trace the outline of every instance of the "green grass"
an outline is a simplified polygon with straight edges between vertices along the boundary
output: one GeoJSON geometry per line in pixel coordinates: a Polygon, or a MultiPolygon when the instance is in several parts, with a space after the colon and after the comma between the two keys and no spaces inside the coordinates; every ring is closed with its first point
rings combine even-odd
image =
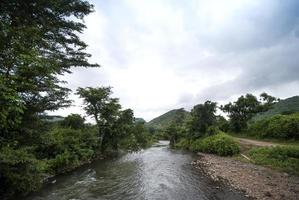
{"type": "Polygon", "coordinates": [[[265,166],[281,171],[287,172],[291,174],[299,175],[299,147],[291,146],[280,146],[276,147],[265,147],[253,148],[249,150],[248,154],[253,163],[256,164],[265,166]]]}

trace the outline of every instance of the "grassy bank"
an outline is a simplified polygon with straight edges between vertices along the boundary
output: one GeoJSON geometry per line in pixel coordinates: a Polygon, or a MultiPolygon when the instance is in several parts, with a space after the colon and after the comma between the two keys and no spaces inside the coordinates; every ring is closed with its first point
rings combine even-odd
{"type": "Polygon", "coordinates": [[[253,147],[249,150],[241,153],[244,154],[251,160],[249,161],[239,156],[235,157],[239,160],[246,162],[250,162],[254,164],[261,165],[276,170],[283,172],[286,172],[290,174],[299,176],[299,147],[291,146],[279,146],[275,147],[253,147]]]}
{"type": "Polygon", "coordinates": [[[240,148],[238,144],[233,138],[226,134],[222,132],[217,133],[217,134],[200,138],[193,141],[188,141],[187,139],[183,139],[178,142],[175,146],[177,148],[182,148],[190,150],[194,152],[200,152],[216,154],[222,156],[231,156],[239,153],[240,152],[240,148]]]}

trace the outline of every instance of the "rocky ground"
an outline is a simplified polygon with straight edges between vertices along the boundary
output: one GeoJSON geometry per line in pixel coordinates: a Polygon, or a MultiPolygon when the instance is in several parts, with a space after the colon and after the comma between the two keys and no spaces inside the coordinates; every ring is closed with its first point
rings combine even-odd
{"type": "Polygon", "coordinates": [[[226,157],[221,157],[214,155],[199,153],[199,159],[193,162],[194,165],[202,170],[213,179],[216,181],[223,181],[238,190],[244,191],[246,194],[246,196],[255,199],[270,200],[299,200],[299,177],[291,176],[286,173],[281,173],[261,166],[257,166],[252,164],[239,161],[232,158],[226,157]]]}

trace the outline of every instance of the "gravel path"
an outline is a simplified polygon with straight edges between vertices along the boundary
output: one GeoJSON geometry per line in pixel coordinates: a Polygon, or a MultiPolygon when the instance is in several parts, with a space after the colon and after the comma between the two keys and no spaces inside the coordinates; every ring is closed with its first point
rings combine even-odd
{"type": "Polygon", "coordinates": [[[264,167],[238,161],[233,159],[234,158],[223,157],[207,154],[199,153],[199,160],[192,163],[197,167],[201,169],[213,179],[216,181],[223,181],[227,183],[236,189],[244,191],[247,195],[246,196],[254,199],[277,200],[299,200],[299,177],[291,176],[285,173],[280,173],[264,167]]]}

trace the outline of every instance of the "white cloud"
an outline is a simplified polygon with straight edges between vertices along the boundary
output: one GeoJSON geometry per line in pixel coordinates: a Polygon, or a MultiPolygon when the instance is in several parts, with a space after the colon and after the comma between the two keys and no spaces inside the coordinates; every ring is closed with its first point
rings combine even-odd
{"type": "MultiPolygon", "coordinates": [[[[143,117],[148,120],[170,109],[181,107],[189,107],[208,99],[223,102],[230,100],[243,93],[266,91],[280,97],[285,97],[298,94],[299,85],[298,80],[299,74],[298,59],[299,41],[298,37],[299,23],[299,3],[295,1],[269,1],[247,0],[242,1],[228,0],[224,1],[208,0],[195,0],[191,1],[169,0],[162,1],[154,0],[125,0],[116,2],[112,1],[94,1],[96,12],[85,18],[87,29],[81,37],[89,44],[88,50],[93,56],[90,61],[100,63],[103,67],[95,69],[74,69],[73,74],[65,76],[70,88],[74,90],[78,87],[112,85],[115,96],[119,97],[123,107],[133,109],[137,117],[143,117]]],[[[55,113],[65,115],[72,112],[83,113],[77,97],[73,96],[76,106],[55,113]]]]}

